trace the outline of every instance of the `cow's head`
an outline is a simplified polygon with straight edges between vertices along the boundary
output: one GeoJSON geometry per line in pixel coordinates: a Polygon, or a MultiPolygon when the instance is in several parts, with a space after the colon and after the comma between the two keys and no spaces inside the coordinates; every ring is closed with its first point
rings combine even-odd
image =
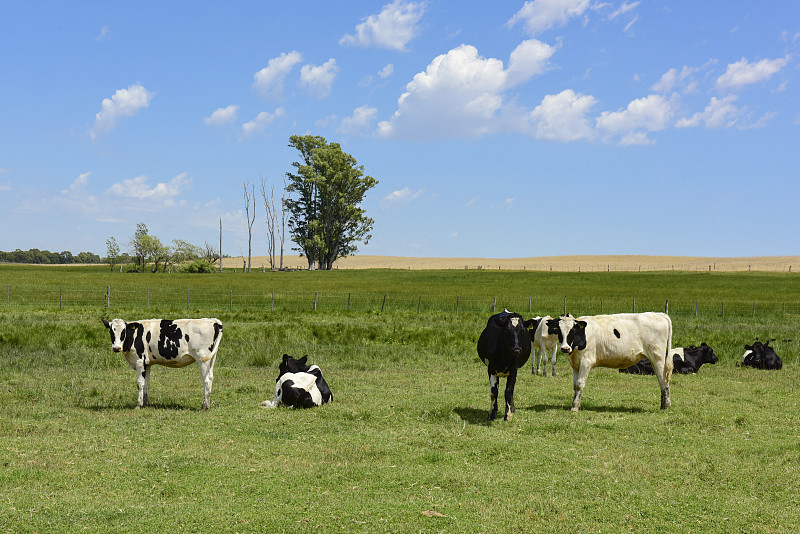
{"type": "Polygon", "coordinates": [[[534,317],[534,318],[524,321],[524,325],[528,330],[532,339],[535,332],[543,318],[539,316],[534,317]]]}
{"type": "Polygon", "coordinates": [[[132,332],[129,332],[128,325],[123,319],[115,318],[110,322],[104,319],[102,319],[103,324],[109,329],[112,343],[112,350],[115,352],[122,352],[125,345],[130,346],[130,341],[126,344],[126,340],[132,336],[132,332]]]}
{"type": "Polygon", "coordinates": [[[523,347],[523,343],[526,338],[531,339],[523,317],[516,313],[506,311],[506,312],[493,316],[493,320],[494,326],[500,329],[502,334],[501,338],[506,346],[515,356],[521,354],[523,347]]]}
{"type": "Polygon", "coordinates": [[[711,347],[704,342],[702,342],[699,348],[701,357],[700,363],[716,364],[718,362],[718,358],[711,347]]]}
{"type": "Polygon", "coordinates": [[[548,332],[552,334],[557,334],[562,352],[569,354],[576,350],[582,350],[586,348],[586,336],[585,329],[588,322],[578,320],[570,314],[560,316],[558,319],[552,319],[548,320],[548,332]]]}
{"type": "Polygon", "coordinates": [[[293,373],[306,372],[311,368],[307,363],[308,356],[306,355],[299,359],[294,358],[288,354],[284,354],[281,362],[279,365],[279,377],[287,373],[293,373]]]}

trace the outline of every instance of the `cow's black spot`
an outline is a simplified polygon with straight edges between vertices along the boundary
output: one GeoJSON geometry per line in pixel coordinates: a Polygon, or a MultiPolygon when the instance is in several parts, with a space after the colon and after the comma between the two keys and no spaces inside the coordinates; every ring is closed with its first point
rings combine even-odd
{"type": "MultiPolygon", "coordinates": [[[[221,323],[214,322],[214,337],[211,346],[209,347],[209,351],[212,352],[214,351],[214,347],[220,334],[221,333],[223,328],[221,323]]],[[[188,342],[188,338],[187,336],[187,340],[188,342]]]]}
{"type": "Polygon", "coordinates": [[[146,339],[148,343],[149,344],[151,340],[152,335],[151,331],[148,331],[146,337],[146,339]]]}
{"type": "Polygon", "coordinates": [[[123,343],[123,352],[128,352],[133,348],[140,358],[144,357],[143,326],[139,323],[133,322],[131,323],[127,323],[125,332],[121,336],[123,343]]]}
{"type": "Polygon", "coordinates": [[[160,331],[158,345],[159,355],[167,359],[177,358],[182,333],[177,324],[169,320],[162,320],[160,323],[160,331]]]}
{"type": "Polygon", "coordinates": [[[617,329],[614,329],[613,332],[615,336],[619,339],[620,338],[620,334],[617,329]]]}
{"type": "Polygon", "coordinates": [[[185,336],[184,334],[184,338],[187,343],[189,342],[189,337],[187,333],[185,336]]]}

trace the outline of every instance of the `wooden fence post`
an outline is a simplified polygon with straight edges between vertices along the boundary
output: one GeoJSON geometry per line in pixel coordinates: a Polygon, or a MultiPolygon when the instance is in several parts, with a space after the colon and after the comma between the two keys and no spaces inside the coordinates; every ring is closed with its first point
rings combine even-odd
{"type": "Polygon", "coordinates": [[[698,317],[698,301],[696,300],[695,312],[695,316],[698,317]]]}
{"type": "Polygon", "coordinates": [[[318,293],[316,290],[315,293],[313,309],[315,312],[317,309],[317,305],[318,293]]]}
{"type": "Polygon", "coordinates": [[[418,301],[417,312],[419,316],[420,311],[421,299],[421,295],[419,295],[418,297],[418,301]]]}
{"type": "Polygon", "coordinates": [[[271,305],[271,311],[274,311],[274,307],[275,293],[274,289],[272,290],[271,305]]]}
{"type": "Polygon", "coordinates": [[[459,296],[457,296],[456,309],[456,313],[459,313],[459,296]]]}
{"type": "Polygon", "coordinates": [[[602,315],[603,311],[603,299],[601,296],[600,301],[600,312],[602,315]]]}
{"type": "Polygon", "coordinates": [[[62,307],[63,297],[63,286],[60,286],[59,305],[59,309],[63,308],[62,307]]]}
{"type": "Polygon", "coordinates": [[[351,295],[350,291],[348,294],[347,308],[348,312],[350,309],[351,295]]]}
{"type": "Polygon", "coordinates": [[[381,308],[381,313],[383,313],[385,305],[387,295],[385,293],[384,295],[381,308]]]}
{"type": "Polygon", "coordinates": [[[667,299],[666,302],[665,308],[665,312],[668,316],[669,314],[669,299],[667,299]]]}
{"type": "Polygon", "coordinates": [[[492,313],[494,313],[496,308],[496,301],[497,297],[495,296],[494,295],[492,306],[492,313]]]}
{"type": "Polygon", "coordinates": [[[753,303],[752,314],[753,318],[755,317],[755,313],[756,305],[755,300],[753,303]]]}
{"type": "Polygon", "coordinates": [[[110,304],[110,286],[107,286],[106,303],[107,310],[109,308],[110,304]]]}
{"type": "Polygon", "coordinates": [[[722,316],[724,319],[725,314],[725,310],[724,299],[722,302],[722,316]]]}
{"type": "Polygon", "coordinates": [[[634,296],[633,301],[633,313],[636,313],[636,300],[634,296]]]}

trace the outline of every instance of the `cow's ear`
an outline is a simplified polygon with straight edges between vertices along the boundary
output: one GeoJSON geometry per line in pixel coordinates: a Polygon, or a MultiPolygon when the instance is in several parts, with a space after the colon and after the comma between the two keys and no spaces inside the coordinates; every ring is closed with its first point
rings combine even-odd
{"type": "Polygon", "coordinates": [[[129,323],[126,323],[126,328],[128,329],[135,330],[139,325],[140,327],[139,323],[133,322],[129,323]]]}
{"type": "Polygon", "coordinates": [[[580,329],[585,329],[586,325],[587,327],[587,322],[585,321],[576,321],[575,325],[579,326],[580,329]]]}
{"type": "Polygon", "coordinates": [[[102,318],[101,319],[101,320],[105,326],[105,327],[109,329],[111,328],[110,324],[106,319],[102,318]]]}
{"type": "Polygon", "coordinates": [[[306,365],[308,357],[308,355],[304,355],[303,357],[296,361],[299,363],[303,365],[306,365]]]}
{"type": "Polygon", "coordinates": [[[285,362],[287,362],[290,357],[288,354],[284,353],[282,357],[282,361],[285,362]]]}

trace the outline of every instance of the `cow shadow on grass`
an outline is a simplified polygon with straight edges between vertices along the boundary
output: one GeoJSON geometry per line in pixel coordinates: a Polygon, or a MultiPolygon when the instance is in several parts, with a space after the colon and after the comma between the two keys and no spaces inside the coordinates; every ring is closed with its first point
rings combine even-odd
{"type": "MultiPolygon", "coordinates": [[[[488,410],[471,407],[456,407],[453,411],[464,421],[472,425],[488,426],[492,423],[488,418],[488,410]]],[[[500,418],[502,421],[502,414],[500,414],[500,418]]]]}
{"type": "Polygon", "coordinates": [[[189,405],[172,402],[150,402],[147,406],[137,409],[136,402],[130,403],[110,403],[104,404],[98,403],[94,404],[84,403],[78,403],[78,407],[89,411],[98,413],[112,411],[129,411],[133,412],[139,410],[177,411],[181,411],[198,412],[202,411],[200,406],[189,405]]]}
{"type": "MultiPolygon", "coordinates": [[[[582,404],[579,411],[586,412],[609,413],[642,413],[647,411],[639,407],[623,406],[592,405],[582,404]]],[[[538,404],[517,409],[541,413],[539,412],[558,411],[569,411],[572,404],[538,404]]]]}

